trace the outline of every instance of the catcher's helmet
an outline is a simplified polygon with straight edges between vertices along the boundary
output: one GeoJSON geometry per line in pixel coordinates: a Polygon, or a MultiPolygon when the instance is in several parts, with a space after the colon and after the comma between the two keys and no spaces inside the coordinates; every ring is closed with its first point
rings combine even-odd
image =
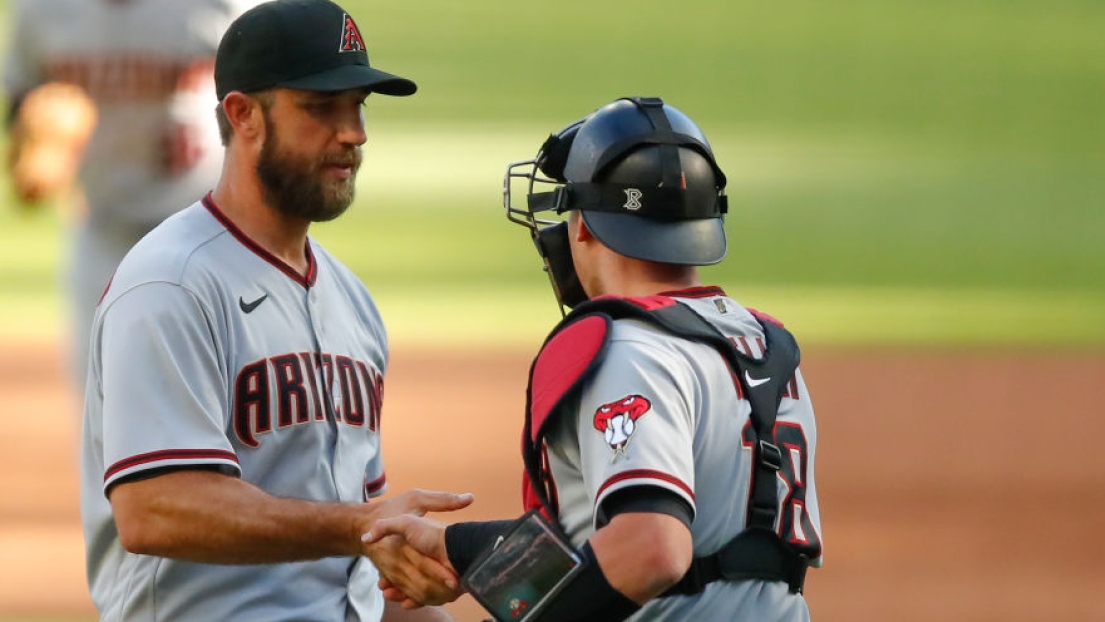
{"type": "Polygon", "coordinates": [[[539,228],[556,222],[536,218],[536,212],[580,210],[583,220],[597,239],[617,253],[642,260],[685,265],[707,265],[722,261],[728,248],[722,219],[727,210],[726,180],[703,133],[684,113],[656,98],[620,98],[548,138],[535,159],[510,165],[504,187],[506,208],[512,220],[529,226],[551,273],[560,302],[570,306],[579,301],[579,290],[568,296],[567,288],[575,288],[574,274],[564,274],[563,266],[571,267],[570,257],[556,240],[564,233],[551,227],[539,228]],[[527,208],[511,206],[510,180],[518,177],[530,179],[527,208]],[[551,192],[534,192],[536,183],[556,184],[551,192]],[[528,172],[515,172],[519,167],[532,167],[528,172]]]}

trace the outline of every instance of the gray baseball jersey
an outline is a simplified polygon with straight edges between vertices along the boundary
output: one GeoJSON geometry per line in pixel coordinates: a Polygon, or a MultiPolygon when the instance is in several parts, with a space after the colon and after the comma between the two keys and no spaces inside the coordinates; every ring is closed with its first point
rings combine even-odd
{"type": "MultiPolygon", "coordinates": [[[[692,532],[696,557],[713,553],[745,528],[752,472],[750,404],[739,397],[737,382],[721,356],[708,345],[674,337],[638,320],[614,321],[608,352],[596,374],[585,384],[574,412],[555,418],[547,438],[548,461],[559,506],[559,520],[576,545],[580,545],[596,531],[596,509],[609,494],[628,487],[645,485],[664,488],[682,497],[694,509],[692,532]]],[[[817,436],[813,409],[800,373],[795,374],[781,403],[776,426],[777,443],[786,457],[778,479],[780,506],[778,532],[794,547],[810,555],[816,567],[821,563],[821,527],[814,475],[817,436]]],[[[652,600],[632,620],[696,620],[732,619],[796,621],[809,619],[804,597],[790,593],[785,583],[756,581],[714,582],[694,597],[678,596],[652,600]]],[[[763,332],[750,312],[715,287],[700,287],[666,294],[693,308],[754,359],[763,356],[763,332]]]]}
{"type": "Polygon", "coordinates": [[[302,276],[237,230],[208,197],[166,220],[135,246],[120,265],[94,317],[90,376],[86,392],[82,466],[82,508],[91,592],[104,620],[377,620],[383,613],[375,568],[364,558],[333,557],[315,561],[249,566],[202,564],[128,553],[121,547],[105,489],[122,479],[156,469],[204,465],[241,478],[276,496],[328,502],[361,502],[384,491],[386,482],[380,451],[379,422],[387,349],[386,333],[376,307],[360,280],[313,241],[308,242],[309,272],[302,276]]]}
{"type": "Polygon", "coordinates": [[[84,87],[98,107],[98,125],[85,151],[79,174],[88,212],[67,246],[73,325],[75,374],[83,383],[88,327],[96,302],[117,264],[136,241],[167,216],[188,205],[212,188],[221,168],[222,152],[213,110],[217,102],[210,72],[221,35],[237,15],[261,0],[15,0],[8,5],[13,28],[4,66],[4,88],[12,98],[49,81],[65,81],[84,87]],[[171,152],[179,161],[176,170],[167,163],[171,152]]]}

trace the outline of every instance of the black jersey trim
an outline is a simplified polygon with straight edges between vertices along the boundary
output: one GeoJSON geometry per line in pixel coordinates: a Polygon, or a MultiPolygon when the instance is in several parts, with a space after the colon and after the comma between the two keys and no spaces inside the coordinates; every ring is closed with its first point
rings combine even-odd
{"type": "Polygon", "coordinates": [[[305,244],[305,250],[308,266],[306,274],[301,274],[285,262],[274,255],[252,239],[237,227],[220,209],[215,203],[210,192],[201,200],[204,207],[241,243],[254,253],[280,270],[303,286],[308,288],[314,285],[317,279],[318,270],[309,239],[305,244]]]}

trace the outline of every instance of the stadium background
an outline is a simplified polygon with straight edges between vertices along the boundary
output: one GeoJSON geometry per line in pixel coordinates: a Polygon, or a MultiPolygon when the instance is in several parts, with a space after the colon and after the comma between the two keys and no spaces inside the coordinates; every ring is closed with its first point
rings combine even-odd
{"type": "MultiPolygon", "coordinates": [[[[394,355],[384,412],[385,448],[393,489],[420,486],[475,491],[478,504],[457,518],[482,518],[518,512],[517,437],[526,365],[558,313],[526,233],[503,218],[499,188],[506,162],[532,157],[546,135],[619,95],[660,95],[703,127],[730,179],[730,258],[703,273],[739,300],[782,318],[804,344],[805,366],[820,422],[819,482],[824,510],[827,567],[811,574],[808,597],[816,620],[1096,620],[1105,616],[1094,589],[1105,579],[1094,534],[1104,508],[1105,460],[1096,446],[1105,429],[1105,159],[1105,5],[1089,0],[933,0],[923,3],[871,0],[753,2],[732,0],[538,3],[346,0],[380,66],[418,80],[421,92],[412,99],[372,98],[368,107],[369,138],[356,206],[339,222],[316,227],[315,234],[365,279],[389,321],[394,355]]],[[[63,381],[59,262],[65,213],[21,211],[0,186],[0,438],[0,620],[92,620],[84,588],[74,469],[78,405],[63,381]]],[[[479,618],[470,601],[452,606],[461,621],[479,618]]]]}

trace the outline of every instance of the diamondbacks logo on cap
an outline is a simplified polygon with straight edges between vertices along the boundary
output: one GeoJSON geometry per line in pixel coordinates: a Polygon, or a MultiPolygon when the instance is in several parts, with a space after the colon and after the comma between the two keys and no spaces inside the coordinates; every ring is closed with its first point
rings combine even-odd
{"type": "Polygon", "coordinates": [[[343,27],[339,49],[339,53],[344,52],[355,52],[364,51],[366,48],[359,30],[353,20],[348,14],[343,14],[343,27]]]}

